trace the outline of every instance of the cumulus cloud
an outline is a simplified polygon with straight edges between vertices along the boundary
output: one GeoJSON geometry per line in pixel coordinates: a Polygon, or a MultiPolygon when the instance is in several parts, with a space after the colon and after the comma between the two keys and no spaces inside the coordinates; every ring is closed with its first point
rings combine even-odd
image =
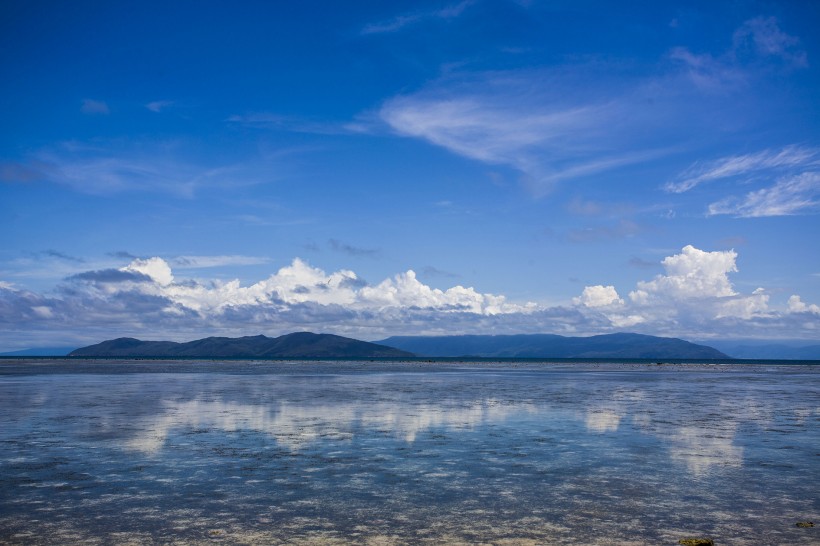
{"type": "Polygon", "coordinates": [[[527,311],[528,307],[509,303],[501,296],[479,293],[475,289],[457,286],[444,290],[433,288],[420,282],[412,270],[402,273],[373,286],[361,281],[352,270],[340,270],[329,274],[298,259],[266,279],[249,286],[242,286],[239,281],[201,283],[193,280],[177,281],[168,262],[157,257],[146,259],[136,259],[121,269],[85,273],[69,278],[75,281],[87,281],[96,292],[103,292],[112,298],[121,293],[136,293],[157,298],[166,313],[177,314],[181,311],[197,314],[205,319],[218,318],[226,312],[244,314],[251,308],[262,309],[266,312],[284,312],[300,306],[338,307],[355,312],[371,314],[393,309],[434,310],[440,312],[464,312],[489,315],[527,311]]]}
{"type": "Polygon", "coordinates": [[[67,277],[51,294],[36,293],[0,280],[0,342],[61,337],[92,342],[123,335],[157,338],[192,339],[209,335],[246,335],[250,332],[275,335],[305,329],[371,339],[404,334],[444,335],[460,333],[554,333],[566,335],[585,335],[627,330],[658,335],[706,338],[714,334],[736,337],[815,337],[820,330],[820,308],[794,294],[783,308],[771,307],[767,291],[760,288],[744,295],[734,287],[729,276],[737,272],[737,253],[732,250],[704,251],[689,245],[661,262],[665,273],[640,282],[623,298],[613,284],[588,286],[566,305],[552,306],[510,302],[502,295],[490,294],[459,285],[441,289],[422,283],[411,269],[371,285],[351,270],[342,269],[328,273],[298,258],[259,282],[244,285],[238,280],[198,280],[179,276],[168,261],[158,257],[134,259],[122,267],[84,271],[67,277]]]}
{"type": "Polygon", "coordinates": [[[580,297],[572,299],[576,305],[582,305],[591,308],[603,307],[615,305],[623,305],[624,301],[619,296],[614,286],[608,286],[597,285],[585,287],[580,297]]]}
{"type": "Polygon", "coordinates": [[[622,328],[640,325],[650,328],[656,333],[665,332],[670,335],[681,335],[685,332],[713,333],[729,328],[738,331],[735,335],[742,338],[744,327],[754,332],[764,324],[782,324],[785,313],[769,307],[770,295],[761,287],[748,294],[738,293],[728,275],[737,272],[737,253],[733,250],[708,252],[686,245],[680,253],[666,258],[661,263],[666,272],[646,281],[639,281],[626,300],[618,298],[614,287],[588,286],[574,302],[588,312],[606,318],[613,327],[622,328]]]}
{"type": "Polygon", "coordinates": [[[163,286],[168,286],[173,282],[174,278],[171,269],[167,263],[160,258],[155,257],[148,259],[137,259],[120,271],[138,273],[148,277],[157,283],[163,286]]]}
{"type": "Polygon", "coordinates": [[[686,299],[734,296],[734,291],[728,277],[728,273],[737,271],[736,262],[737,254],[734,250],[726,251],[705,252],[687,244],[680,254],[665,258],[662,262],[667,274],[656,276],[653,281],[639,281],[637,290],[629,294],[632,302],[647,303],[651,297],[661,297],[682,300],[686,299]]]}
{"type": "Polygon", "coordinates": [[[792,295],[788,301],[788,310],[792,313],[808,313],[820,315],[820,306],[813,304],[807,304],[801,301],[800,296],[792,295]]]}
{"type": "Polygon", "coordinates": [[[748,295],[741,295],[735,291],[728,275],[738,271],[736,264],[737,253],[733,250],[706,252],[688,245],[678,255],[667,257],[662,262],[667,274],[656,276],[653,280],[637,282],[637,289],[629,293],[630,302],[649,319],[657,317],[658,311],[665,313],[671,311],[676,315],[719,319],[725,317],[748,319],[767,314],[769,297],[762,288],[748,295]]]}

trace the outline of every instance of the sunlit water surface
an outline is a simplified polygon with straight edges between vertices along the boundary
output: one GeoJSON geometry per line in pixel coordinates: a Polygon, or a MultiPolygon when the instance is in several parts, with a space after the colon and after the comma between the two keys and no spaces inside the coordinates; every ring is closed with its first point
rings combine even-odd
{"type": "Polygon", "coordinates": [[[718,544],[820,544],[819,528],[796,528],[796,521],[820,520],[820,371],[817,366],[471,364],[191,362],[8,362],[0,363],[0,543],[22,544],[279,543],[371,544],[470,543],[517,544],[674,544],[685,536],[711,537],[718,544]]]}

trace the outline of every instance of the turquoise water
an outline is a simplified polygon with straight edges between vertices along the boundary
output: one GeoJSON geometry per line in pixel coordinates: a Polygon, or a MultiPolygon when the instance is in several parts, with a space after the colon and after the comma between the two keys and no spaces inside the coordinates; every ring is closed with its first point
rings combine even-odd
{"type": "Polygon", "coordinates": [[[792,365],[606,364],[335,362],[331,363],[31,361],[0,362],[0,544],[98,543],[355,544],[482,543],[507,544],[676,544],[679,538],[704,535],[719,544],[819,544],[818,528],[797,528],[795,522],[820,519],[820,367],[792,365]]]}

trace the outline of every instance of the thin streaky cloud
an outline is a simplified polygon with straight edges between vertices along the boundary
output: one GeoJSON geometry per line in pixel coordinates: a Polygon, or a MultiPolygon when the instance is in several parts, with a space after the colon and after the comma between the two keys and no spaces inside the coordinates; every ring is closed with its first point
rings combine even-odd
{"type": "Polygon", "coordinates": [[[229,123],[240,125],[251,128],[284,131],[321,135],[335,135],[358,134],[369,132],[371,128],[363,121],[352,122],[346,121],[342,122],[324,121],[313,120],[267,112],[250,112],[252,113],[231,115],[225,120],[229,123]]]}
{"type": "Polygon", "coordinates": [[[465,0],[459,3],[450,5],[438,10],[424,12],[404,14],[395,17],[389,20],[376,23],[368,24],[362,29],[361,33],[365,35],[370,34],[379,34],[396,32],[409,26],[427,19],[438,19],[445,20],[454,18],[460,16],[468,6],[474,3],[474,0],[465,0]]]}
{"type": "Polygon", "coordinates": [[[377,257],[381,255],[381,251],[377,249],[364,248],[351,245],[332,238],[328,240],[328,244],[332,250],[352,256],[367,257],[377,257]]]}
{"type": "Polygon", "coordinates": [[[708,92],[727,93],[749,84],[754,75],[749,69],[751,65],[773,67],[772,62],[792,68],[806,68],[808,64],[806,52],[798,48],[799,39],[787,34],[780,29],[776,17],[758,17],[746,21],[735,31],[731,48],[716,56],[709,53],[695,53],[685,47],[675,47],[670,51],[669,58],[684,65],[692,82],[700,89],[708,92]]]}
{"type": "Polygon", "coordinates": [[[190,256],[179,256],[169,259],[170,264],[179,269],[191,269],[208,268],[230,266],[238,266],[259,265],[269,263],[272,259],[265,257],[255,256],[233,255],[199,256],[190,256]]]}
{"type": "Polygon", "coordinates": [[[504,73],[468,74],[454,81],[448,80],[415,94],[396,97],[385,102],[380,111],[381,118],[397,135],[418,138],[462,156],[489,164],[510,166],[524,174],[523,183],[535,197],[545,196],[558,182],[592,175],[660,158],[676,151],[676,146],[657,147],[656,143],[640,140],[646,128],[654,126],[660,120],[647,118],[632,94],[640,92],[635,88],[620,95],[575,98],[559,91],[572,85],[563,72],[545,73],[526,70],[504,73]]]}
{"type": "Polygon", "coordinates": [[[676,193],[684,193],[705,182],[742,175],[765,170],[809,167],[818,165],[818,157],[820,153],[820,149],[791,145],[779,150],[765,150],[756,153],[731,156],[712,161],[695,163],[677,177],[677,181],[667,183],[664,188],[667,192],[676,193]]]}
{"type": "Polygon", "coordinates": [[[153,101],[146,104],[145,108],[155,113],[159,113],[166,109],[174,104],[174,101],[166,100],[161,100],[157,101],[153,101]]]}
{"type": "Polygon", "coordinates": [[[106,102],[90,99],[84,99],[81,106],[81,112],[85,114],[92,115],[106,115],[110,113],[109,107],[106,102]]]}
{"type": "Polygon", "coordinates": [[[84,263],[85,260],[53,249],[49,249],[42,252],[41,254],[46,256],[79,263],[84,263]]]}
{"type": "Polygon", "coordinates": [[[190,200],[202,189],[245,187],[270,181],[276,177],[282,152],[267,154],[257,153],[243,159],[221,164],[214,162],[208,166],[196,157],[196,148],[188,143],[179,141],[147,141],[143,142],[99,141],[92,146],[82,142],[68,142],[35,152],[11,174],[24,169],[30,179],[65,185],[81,193],[96,195],[113,195],[125,192],[142,192],[163,193],[190,200]]]}
{"type": "Polygon", "coordinates": [[[804,67],[808,66],[807,52],[799,48],[799,39],[780,30],[776,17],[765,17],[761,16],[745,21],[741,27],[736,30],[733,36],[733,52],[735,56],[743,54],[745,50],[752,49],[757,55],[780,58],[784,61],[796,67],[804,67]]]}
{"type": "Polygon", "coordinates": [[[730,197],[711,204],[708,209],[708,215],[731,215],[737,217],[760,217],[783,216],[816,213],[820,207],[820,172],[807,172],[796,176],[781,179],[773,186],[750,192],[741,198],[730,197]]]}

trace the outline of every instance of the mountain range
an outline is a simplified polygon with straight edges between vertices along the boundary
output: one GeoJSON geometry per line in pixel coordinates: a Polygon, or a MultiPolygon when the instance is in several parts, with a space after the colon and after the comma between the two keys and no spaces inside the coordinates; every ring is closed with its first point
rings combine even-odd
{"type": "Polygon", "coordinates": [[[132,338],[118,338],[72,351],[68,356],[73,357],[163,357],[186,358],[390,358],[413,357],[412,353],[390,347],[329,334],[316,334],[308,332],[299,332],[272,338],[261,335],[236,338],[218,337],[211,337],[184,343],[165,341],[143,341],[132,338]]]}
{"type": "Polygon", "coordinates": [[[454,357],[515,358],[638,358],[661,359],[726,359],[730,357],[714,348],[677,339],[629,333],[616,333],[586,337],[568,337],[550,334],[512,335],[407,336],[390,337],[376,343],[398,348],[421,356],[454,357]]]}
{"type": "Polygon", "coordinates": [[[638,358],[661,359],[727,359],[727,355],[713,348],[678,339],[625,333],[583,337],[569,337],[548,334],[522,335],[404,336],[392,337],[372,343],[334,335],[299,332],[272,338],[261,335],[236,338],[212,337],[184,343],[165,341],[143,341],[132,338],[117,338],[69,352],[69,357],[147,357],[196,358],[385,358],[436,357],[522,358],[638,358]]]}
{"type": "MultiPolygon", "coordinates": [[[[467,336],[398,336],[375,342],[386,347],[404,350],[400,357],[407,357],[409,352],[421,356],[436,356],[449,357],[472,356],[490,358],[497,357],[566,358],[728,358],[786,360],[820,360],[820,345],[798,340],[775,341],[767,340],[706,340],[689,343],[679,339],[631,334],[613,334],[580,338],[546,335],[467,336]]],[[[209,338],[186,344],[176,344],[168,342],[144,342],[131,338],[121,338],[77,350],[75,356],[90,355],[93,348],[100,357],[109,351],[117,354],[111,356],[134,356],[139,348],[149,352],[151,356],[167,356],[165,349],[186,345],[172,350],[185,352],[184,356],[196,358],[192,354],[200,354],[204,357],[269,357],[275,352],[279,358],[312,356],[329,357],[389,357],[386,353],[355,350],[351,353],[337,345],[335,350],[331,338],[319,339],[316,348],[309,348],[311,337],[304,337],[290,349],[273,343],[276,350],[270,353],[271,339],[263,336],[241,338],[209,338]]],[[[65,356],[74,352],[74,347],[61,347],[51,346],[0,353],[0,357],[36,357],[65,356]]],[[[298,335],[293,342],[300,340],[298,335]]]]}

